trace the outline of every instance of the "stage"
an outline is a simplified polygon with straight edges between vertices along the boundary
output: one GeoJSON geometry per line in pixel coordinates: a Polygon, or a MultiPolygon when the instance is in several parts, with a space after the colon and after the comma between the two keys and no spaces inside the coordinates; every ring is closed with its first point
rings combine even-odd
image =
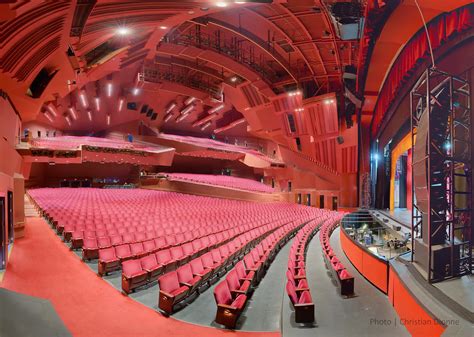
{"type": "MultiPolygon", "coordinates": [[[[473,275],[468,275],[437,283],[429,284],[426,280],[426,273],[415,263],[411,263],[411,251],[396,258],[390,260],[390,272],[399,277],[400,283],[415,302],[431,317],[436,321],[444,323],[444,329],[443,336],[472,336],[474,320],[474,279],[473,275]]],[[[383,224],[401,235],[411,233],[411,210],[405,209],[396,209],[395,211],[383,210],[368,210],[373,217],[383,224]]],[[[401,319],[406,312],[400,312],[399,315],[401,319]]]]}

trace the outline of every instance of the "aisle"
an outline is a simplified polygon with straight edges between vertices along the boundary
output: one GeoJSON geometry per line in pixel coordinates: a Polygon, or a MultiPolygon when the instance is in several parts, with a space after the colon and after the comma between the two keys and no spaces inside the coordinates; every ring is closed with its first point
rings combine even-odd
{"type": "MultiPolygon", "coordinates": [[[[307,254],[307,274],[313,300],[315,304],[315,312],[317,327],[311,328],[302,328],[289,321],[289,309],[283,318],[283,327],[282,336],[287,337],[345,337],[349,336],[366,337],[399,337],[410,336],[405,328],[399,324],[395,324],[397,316],[395,311],[389,302],[387,296],[374,287],[358,273],[345,256],[340,246],[339,235],[339,228],[333,232],[330,241],[333,249],[337,256],[355,278],[355,286],[356,298],[344,299],[337,294],[337,289],[333,284],[325,267],[318,233],[311,242],[307,254]]],[[[287,300],[286,308],[290,305],[287,300]]]]}

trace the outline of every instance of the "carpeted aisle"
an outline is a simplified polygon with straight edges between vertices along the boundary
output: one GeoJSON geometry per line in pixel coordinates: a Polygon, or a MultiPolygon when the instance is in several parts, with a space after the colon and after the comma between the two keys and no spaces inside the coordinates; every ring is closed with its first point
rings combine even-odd
{"type": "Polygon", "coordinates": [[[61,318],[74,337],[109,337],[174,336],[184,337],[197,336],[237,336],[241,337],[252,336],[278,337],[280,333],[253,333],[226,331],[188,324],[171,318],[166,318],[153,310],[142,305],[122,295],[103,280],[95,275],[88,267],[59,240],[43,219],[30,217],[27,222],[25,237],[15,242],[14,246],[1,287],[25,294],[50,300],[61,318]]]}

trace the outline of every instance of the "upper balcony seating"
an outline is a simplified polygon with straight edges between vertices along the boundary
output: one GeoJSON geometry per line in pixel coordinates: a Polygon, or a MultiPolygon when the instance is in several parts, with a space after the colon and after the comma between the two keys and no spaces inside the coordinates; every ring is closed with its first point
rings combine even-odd
{"type": "Polygon", "coordinates": [[[342,296],[354,296],[354,277],[346,270],[344,266],[335,255],[330,244],[330,237],[332,233],[337,227],[342,216],[339,216],[332,219],[329,219],[322,225],[320,233],[320,240],[323,252],[323,256],[328,269],[338,285],[339,291],[342,296]]]}
{"type": "Polygon", "coordinates": [[[273,188],[257,181],[252,180],[243,178],[221,175],[192,174],[182,173],[166,173],[168,179],[182,181],[192,182],[218,186],[225,187],[242,190],[264,193],[272,193],[276,191],[273,188]]]}

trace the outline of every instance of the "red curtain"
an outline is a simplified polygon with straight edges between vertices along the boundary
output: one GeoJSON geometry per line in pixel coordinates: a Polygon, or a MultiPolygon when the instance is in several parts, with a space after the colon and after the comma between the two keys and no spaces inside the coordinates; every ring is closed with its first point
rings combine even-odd
{"type": "MultiPolygon", "coordinates": [[[[416,33],[404,48],[391,68],[380,92],[376,105],[371,129],[373,138],[375,137],[385,114],[399,90],[415,69],[416,64],[430,57],[428,43],[424,28],[416,33]]],[[[441,15],[429,22],[428,27],[432,48],[436,49],[446,40],[457,34],[473,27],[474,9],[474,5],[470,5],[458,9],[452,12],[441,15]]]]}

